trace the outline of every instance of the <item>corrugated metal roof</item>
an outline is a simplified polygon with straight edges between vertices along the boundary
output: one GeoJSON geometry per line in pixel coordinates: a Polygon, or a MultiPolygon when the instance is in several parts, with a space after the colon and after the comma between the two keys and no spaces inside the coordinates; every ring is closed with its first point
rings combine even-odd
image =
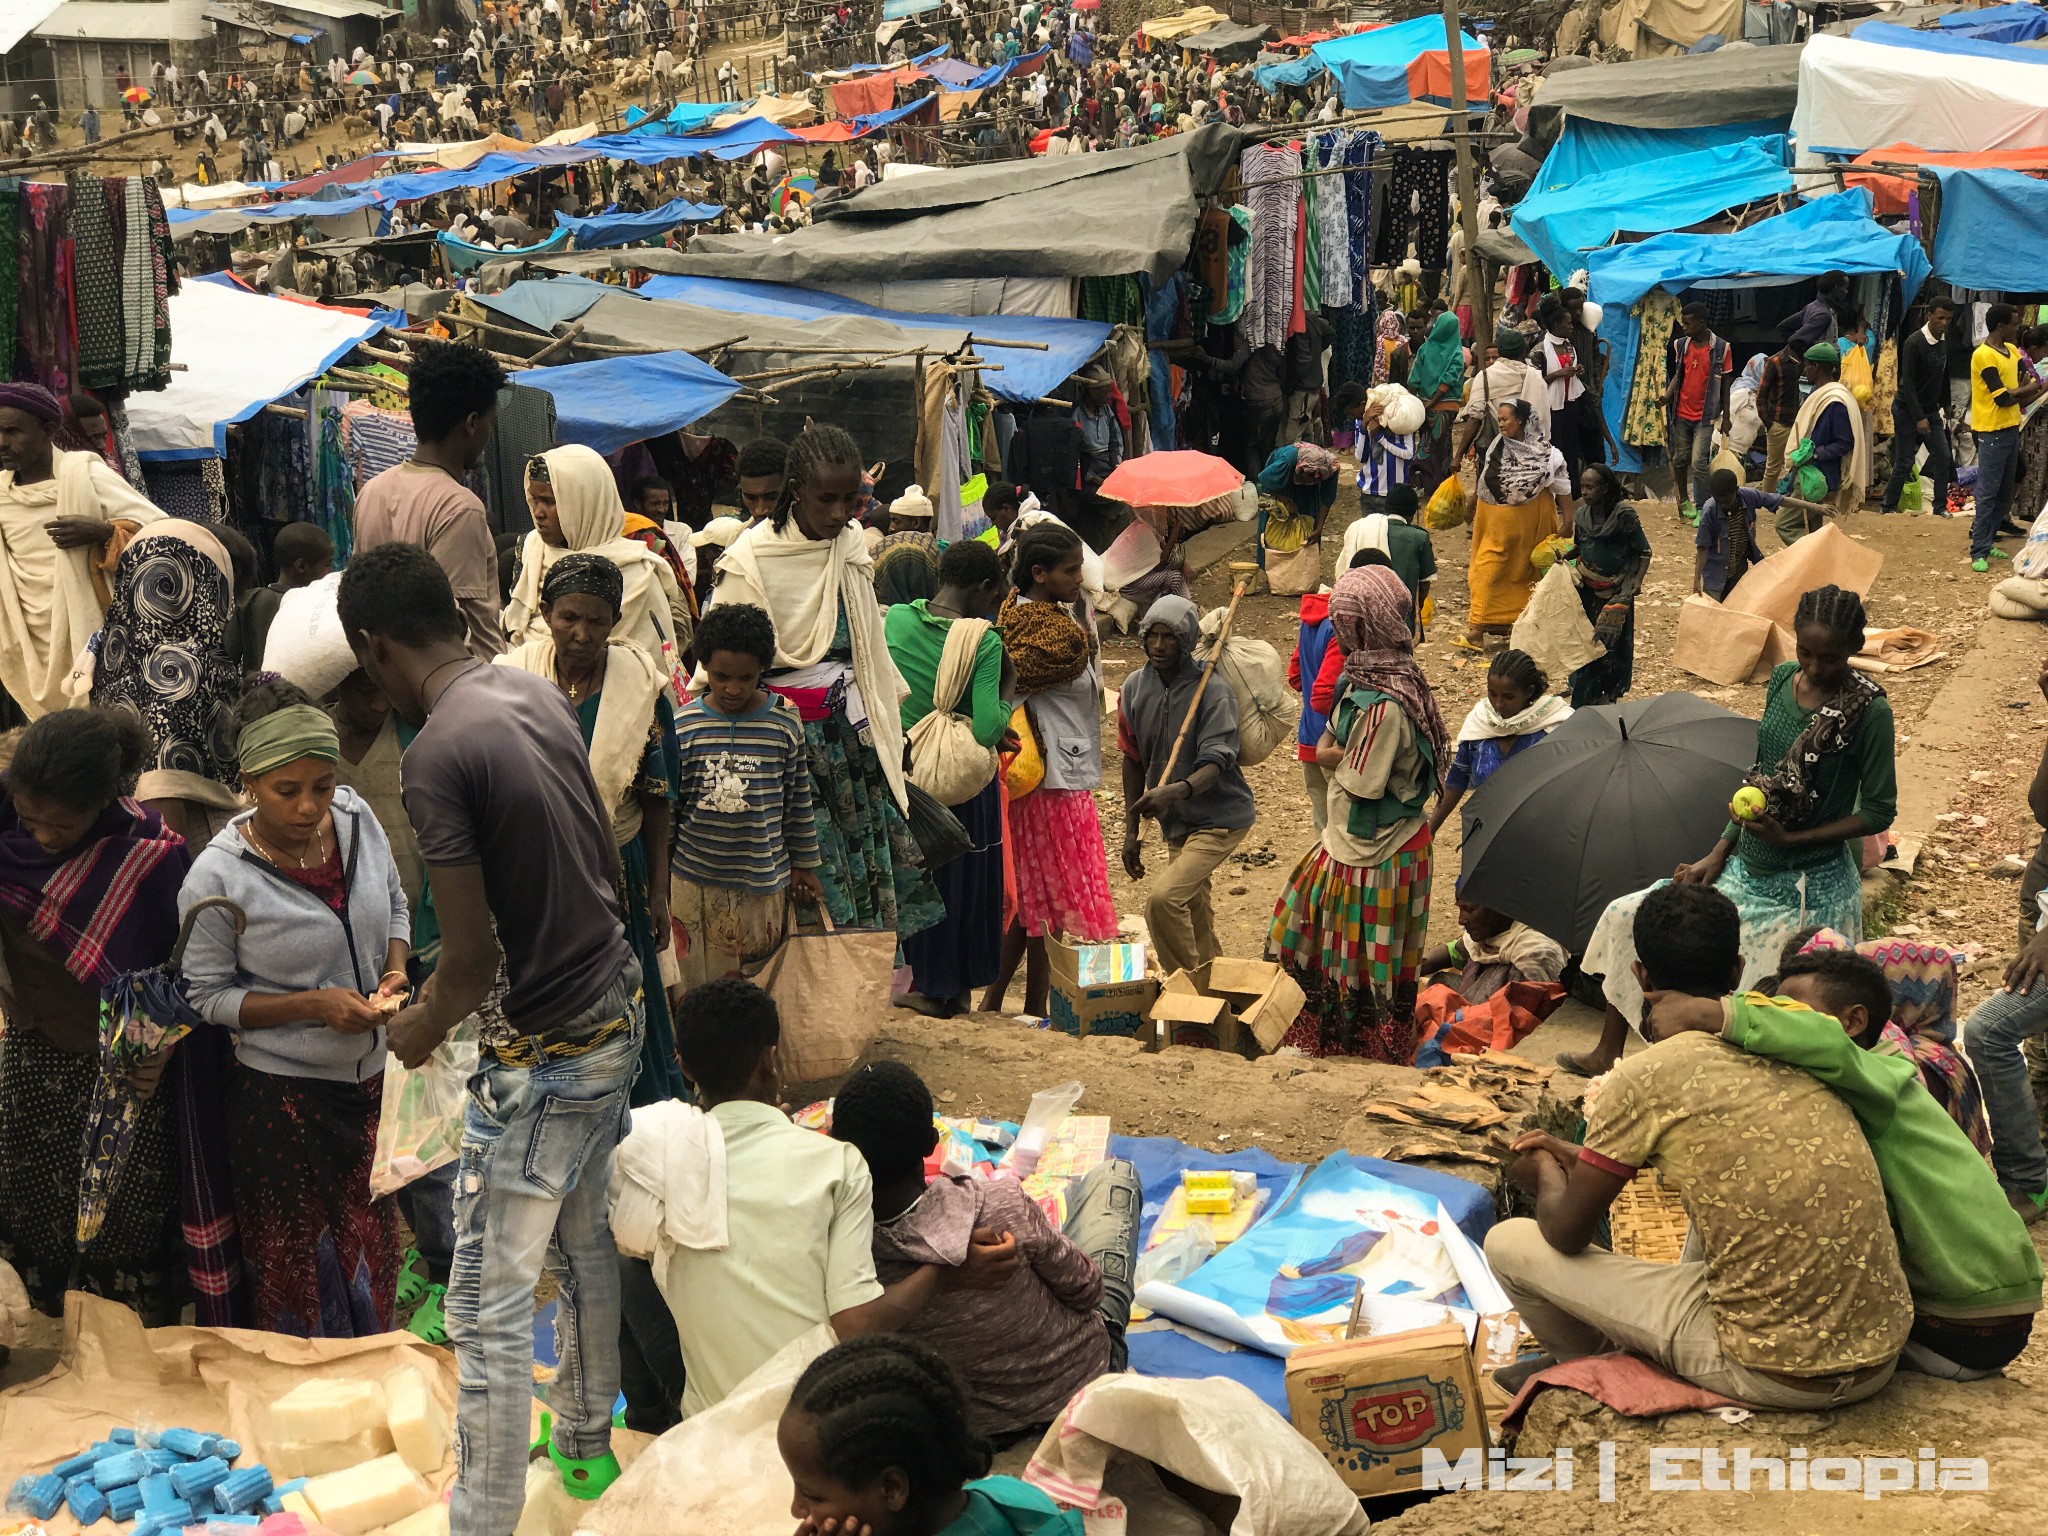
{"type": "Polygon", "coordinates": [[[26,35],[44,21],[62,4],[64,0],[0,0],[0,52],[10,51],[26,35]]]}
{"type": "Polygon", "coordinates": [[[361,16],[381,19],[396,18],[401,12],[369,0],[290,0],[290,3],[279,3],[274,7],[282,12],[337,19],[361,16]]]}
{"type": "Polygon", "coordinates": [[[68,0],[32,29],[41,38],[128,41],[194,41],[210,35],[196,0],[68,0]]]}
{"type": "Polygon", "coordinates": [[[309,22],[298,21],[282,22],[262,16],[257,7],[238,7],[213,0],[206,0],[201,9],[202,17],[245,30],[259,32],[282,39],[305,42],[324,34],[324,29],[309,22]]]}

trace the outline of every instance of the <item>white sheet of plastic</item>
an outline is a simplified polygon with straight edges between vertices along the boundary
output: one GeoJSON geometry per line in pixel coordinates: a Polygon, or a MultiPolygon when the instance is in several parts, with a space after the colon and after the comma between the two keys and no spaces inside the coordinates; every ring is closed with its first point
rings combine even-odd
{"type": "Polygon", "coordinates": [[[136,449],[145,458],[190,458],[223,452],[225,426],[245,419],[321,373],[352,346],[380,331],[381,325],[367,316],[253,293],[212,280],[195,279],[168,301],[173,363],[185,365],[164,391],[133,393],[127,408],[136,449]]]}
{"type": "Polygon", "coordinates": [[[1973,151],[2048,146],[2048,64],[2027,64],[1899,47],[1819,33],[1808,41],[1800,59],[1798,97],[1791,128],[1804,164],[1826,149],[1858,151],[1901,142],[1936,151],[1973,151]]]}

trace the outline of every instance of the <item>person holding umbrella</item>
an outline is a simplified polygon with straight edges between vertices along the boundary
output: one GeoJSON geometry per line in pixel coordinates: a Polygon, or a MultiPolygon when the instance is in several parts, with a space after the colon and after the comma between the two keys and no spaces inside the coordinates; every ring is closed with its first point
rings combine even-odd
{"type": "MultiPolygon", "coordinates": [[[[1863,644],[1866,612],[1856,592],[1830,584],[1802,594],[1795,613],[1796,659],[1773,670],[1757,732],[1756,762],[1744,785],[1760,792],[1765,805],[1747,820],[1731,820],[1706,856],[1675,869],[1675,882],[1715,885],[1740,912],[1743,989],[1775,971],[1788,940],[1803,928],[1831,927],[1853,945],[1862,937],[1861,847],[1864,838],[1887,830],[1896,812],[1895,729],[1891,706],[1882,688],[1848,664],[1863,644]]],[[[1559,1064],[1578,1074],[1598,1076],[1620,1060],[1628,1028],[1641,1019],[1642,993],[1636,979],[1631,924],[1646,891],[1611,901],[1594,930],[1581,963],[1585,974],[1602,976],[1607,1009],[1601,1040],[1592,1054],[1560,1054],[1559,1064]]]]}

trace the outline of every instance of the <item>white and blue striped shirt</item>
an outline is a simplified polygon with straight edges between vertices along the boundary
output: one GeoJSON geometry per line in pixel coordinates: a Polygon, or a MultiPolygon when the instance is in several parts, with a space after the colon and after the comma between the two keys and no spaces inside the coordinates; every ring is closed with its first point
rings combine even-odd
{"type": "Polygon", "coordinates": [[[1411,433],[1393,433],[1377,428],[1361,435],[1357,488],[1361,494],[1384,496],[1392,486],[1408,484],[1411,462],[1415,454],[1415,435],[1411,433]]]}

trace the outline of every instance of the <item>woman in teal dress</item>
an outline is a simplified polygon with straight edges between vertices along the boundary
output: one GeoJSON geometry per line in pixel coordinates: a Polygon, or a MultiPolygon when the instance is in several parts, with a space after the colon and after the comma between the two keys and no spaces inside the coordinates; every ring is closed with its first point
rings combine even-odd
{"type": "Polygon", "coordinates": [[[680,986],[669,917],[667,877],[673,804],[681,772],[668,681],[655,659],[634,642],[612,637],[621,614],[624,580],[618,565],[601,556],[577,552],[552,563],[540,589],[540,611],[548,631],[495,659],[555,682],[576,711],[599,793],[611,811],[623,872],[624,918],[645,979],[646,1030],[641,1071],[630,1096],[635,1106],[680,1097],[685,1091],[672,1028],[668,993],[680,986]]]}
{"type": "Polygon", "coordinates": [[[994,1450],[969,1425],[966,1398],[955,1372],[929,1347],[898,1334],[870,1334],[839,1345],[813,1361],[797,1381],[778,1426],[778,1445],[794,1486],[793,1510],[800,1536],[1082,1536],[1083,1520],[1078,1511],[1062,1511],[1047,1494],[1015,1478],[988,1476],[994,1450]]]}

